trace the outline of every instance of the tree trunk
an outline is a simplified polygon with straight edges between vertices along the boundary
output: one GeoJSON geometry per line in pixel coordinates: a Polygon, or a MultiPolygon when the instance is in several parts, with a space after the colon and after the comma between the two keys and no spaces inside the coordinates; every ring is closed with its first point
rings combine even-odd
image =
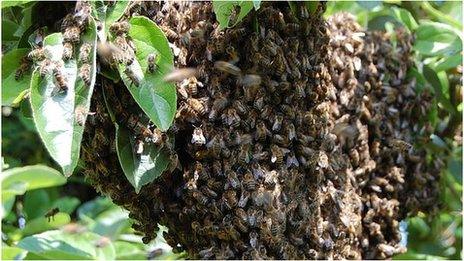
{"type": "Polygon", "coordinates": [[[151,18],[165,29],[172,29],[177,34],[168,34],[168,39],[180,50],[175,59],[176,67],[198,67],[198,76],[187,81],[187,98],[178,93],[178,114],[169,133],[175,136],[175,148],[180,164],[174,171],[143,187],[140,193],[136,194],[120,167],[115,149],[114,130],[102,96],[103,88],[109,95],[110,108],[119,103],[131,114],[141,113],[125,87],[99,76],[92,101],[92,111],[96,112],[95,120],[87,125],[81,153],[86,164],[85,174],[96,188],[130,211],[130,217],[135,219],[134,228],[145,234],[144,243],[155,237],[158,223],[170,229],[164,237],[171,246],[186,251],[191,258],[232,259],[247,258],[298,259],[387,258],[404,250],[400,243],[399,223],[410,213],[433,208],[437,194],[440,164],[426,160],[425,150],[413,146],[433,131],[424,127],[422,119],[427,113],[432,97],[428,92],[417,93],[414,82],[405,76],[411,64],[411,36],[404,31],[396,31],[396,46],[391,43],[388,34],[381,32],[365,32],[349,14],[338,14],[325,21],[322,17],[325,6],[319,3],[316,11],[305,18],[305,12],[298,12],[300,17],[294,17],[286,2],[262,3],[260,10],[252,11],[237,27],[220,31],[210,3],[154,3],[142,2],[136,12],[151,18]],[[198,138],[201,133],[205,138],[205,144],[198,138]]]}

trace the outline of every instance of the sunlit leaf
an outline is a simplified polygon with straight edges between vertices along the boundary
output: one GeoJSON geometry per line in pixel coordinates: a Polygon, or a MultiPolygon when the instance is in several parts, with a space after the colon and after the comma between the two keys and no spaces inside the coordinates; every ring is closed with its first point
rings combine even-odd
{"type": "Polygon", "coordinates": [[[39,165],[33,165],[35,166],[30,166],[14,168],[4,171],[1,176],[2,180],[2,191],[14,187],[17,183],[21,183],[25,184],[27,190],[31,190],[39,188],[43,188],[62,185],[67,181],[59,172],[54,169],[45,166],[39,165]]]}
{"type": "Polygon", "coordinates": [[[30,83],[32,70],[30,70],[24,74],[18,81],[15,78],[16,70],[19,68],[21,59],[23,57],[29,52],[29,49],[22,48],[13,50],[2,56],[2,105],[11,105],[18,97],[24,91],[28,88],[30,83]]]}
{"type": "Polygon", "coordinates": [[[382,5],[382,1],[355,1],[359,4],[358,5],[368,10],[372,10],[377,7],[382,5]]]}
{"type": "Polygon", "coordinates": [[[392,9],[392,11],[395,17],[407,27],[410,31],[414,31],[418,26],[418,25],[414,18],[410,12],[404,9],[395,7],[395,8],[392,9]]]}
{"type": "Polygon", "coordinates": [[[15,247],[8,246],[6,245],[2,245],[2,250],[1,248],[2,253],[1,258],[2,256],[2,260],[22,260],[26,254],[27,252],[22,249],[15,247]]]}
{"type": "Polygon", "coordinates": [[[159,129],[166,130],[171,126],[176,110],[176,90],[174,85],[163,81],[164,76],[169,73],[173,66],[173,55],[166,38],[160,28],[148,18],[144,17],[132,17],[130,21],[131,27],[129,34],[133,41],[137,49],[136,58],[130,66],[130,70],[132,71],[139,82],[138,87],[125,73],[126,65],[119,65],[119,71],[124,82],[134,99],[149,118],[159,129]],[[149,73],[147,69],[147,58],[149,54],[154,54],[158,55],[157,64],[158,69],[153,73],[149,73]]]}
{"type": "Polygon", "coordinates": [[[460,54],[455,54],[455,55],[444,57],[444,59],[436,65],[435,69],[437,72],[446,71],[450,69],[455,68],[460,65],[462,64],[462,55],[460,54]]]}
{"type": "Polygon", "coordinates": [[[57,230],[54,230],[24,238],[18,243],[18,247],[33,253],[43,258],[50,259],[57,259],[61,260],[66,259],[89,259],[110,260],[114,260],[115,256],[115,250],[113,245],[110,241],[102,240],[102,237],[92,232],[86,232],[77,234],[67,233],[57,230]],[[103,242],[105,244],[99,244],[103,242]]]}
{"type": "MultiPolygon", "coordinates": [[[[90,100],[95,81],[96,71],[96,40],[97,40],[95,23],[92,19],[90,24],[85,33],[81,37],[81,43],[87,43],[91,45],[92,49],[90,55],[90,86],[86,85],[80,76],[80,69],[82,65],[77,63],[76,57],[68,61],[64,62],[61,72],[66,80],[68,91],[59,93],[59,89],[53,76],[49,74],[42,78],[37,70],[33,73],[31,84],[31,102],[33,113],[33,118],[39,134],[48,151],[52,157],[62,168],[65,176],[70,176],[77,165],[80,151],[80,145],[84,128],[85,121],[90,104],[90,100]],[[82,121],[78,122],[76,115],[76,108],[80,108],[82,121]]],[[[61,61],[62,54],[63,50],[61,34],[57,33],[45,37],[44,46],[52,52],[52,61],[61,61]]]]}
{"type": "Polygon", "coordinates": [[[453,55],[458,53],[462,51],[462,42],[458,32],[450,26],[445,24],[433,22],[423,22],[417,27],[416,34],[416,39],[414,43],[414,49],[418,51],[420,54],[428,56],[445,55],[453,55]]]}
{"type": "Polygon", "coordinates": [[[49,219],[45,217],[45,213],[41,216],[31,220],[27,220],[25,228],[21,231],[24,236],[27,236],[40,233],[45,231],[54,229],[59,228],[66,224],[70,223],[71,219],[69,215],[70,214],[60,212],[55,215],[49,219]]]}
{"type": "Polygon", "coordinates": [[[123,209],[119,207],[117,208],[113,208],[103,212],[98,215],[95,219],[95,223],[89,227],[93,232],[98,234],[112,239],[116,239],[122,232],[130,226],[130,221],[128,217],[128,212],[123,210],[123,209]]]}
{"type": "Polygon", "coordinates": [[[121,241],[117,241],[113,243],[116,250],[116,259],[119,260],[145,260],[147,256],[146,252],[136,244],[128,242],[121,241]]]}
{"type": "Polygon", "coordinates": [[[152,143],[145,143],[143,151],[140,155],[136,154],[135,137],[124,127],[120,126],[116,126],[116,148],[120,164],[128,180],[135,189],[136,193],[140,192],[141,187],[151,182],[162,174],[169,164],[169,155],[163,150],[157,147],[152,143]]]}
{"type": "Polygon", "coordinates": [[[233,27],[239,23],[240,23],[243,18],[253,9],[254,4],[250,1],[213,1],[213,6],[214,12],[219,23],[221,29],[227,28],[229,27],[233,27]]]}
{"type": "Polygon", "coordinates": [[[1,1],[1,8],[4,8],[14,6],[19,6],[25,4],[29,2],[31,2],[34,0],[21,0],[17,1],[1,1]]]}

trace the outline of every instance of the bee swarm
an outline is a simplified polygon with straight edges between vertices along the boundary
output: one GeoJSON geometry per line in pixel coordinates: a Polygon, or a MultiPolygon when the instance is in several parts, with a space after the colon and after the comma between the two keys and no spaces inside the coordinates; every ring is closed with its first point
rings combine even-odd
{"type": "MultiPolygon", "coordinates": [[[[87,164],[86,175],[96,188],[130,211],[130,217],[135,219],[134,229],[143,233],[145,243],[156,237],[157,223],[167,226],[170,231],[163,236],[177,251],[186,250],[191,258],[222,259],[360,259],[387,258],[404,250],[400,245],[399,223],[407,214],[433,207],[437,193],[439,162],[426,163],[424,151],[410,146],[433,131],[427,126],[419,130],[420,116],[426,115],[432,96],[425,91],[417,95],[414,82],[406,79],[406,71],[411,65],[411,38],[406,32],[398,31],[396,49],[390,42],[387,33],[364,32],[349,14],[337,14],[325,22],[322,17],[325,6],[320,3],[315,14],[310,14],[301,4],[296,18],[285,3],[263,3],[255,15],[258,21],[258,33],[252,27],[252,14],[236,27],[220,31],[210,3],[196,2],[160,3],[143,2],[133,5],[128,14],[136,13],[150,17],[160,26],[177,49],[176,67],[197,67],[199,75],[178,83],[178,112],[171,132],[176,136],[175,148],[181,167],[145,186],[137,195],[121,170],[115,150],[114,129],[103,100],[102,89],[108,90],[110,107],[126,118],[128,114],[143,120],[143,115],[125,88],[99,78],[92,101],[92,110],[97,113],[87,125],[81,154],[87,164]]],[[[147,127],[151,133],[157,130],[143,122],[147,127]]]]}

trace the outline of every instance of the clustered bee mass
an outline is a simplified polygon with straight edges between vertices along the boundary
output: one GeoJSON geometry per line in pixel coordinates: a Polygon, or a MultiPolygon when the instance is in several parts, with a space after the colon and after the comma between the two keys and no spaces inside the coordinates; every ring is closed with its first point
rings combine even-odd
{"type": "MultiPolygon", "coordinates": [[[[111,66],[116,62],[125,66],[124,75],[137,87],[141,82],[131,67],[136,50],[128,34],[129,24],[124,20],[135,14],[152,18],[165,33],[175,51],[175,65],[180,69],[167,76],[166,81],[178,81],[178,109],[173,126],[166,134],[158,130],[139,109],[126,88],[99,75],[92,101],[93,121],[89,121],[85,130],[81,154],[86,163],[85,175],[96,188],[130,211],[129,216],[135,220],[133,228],[143,235],[143,242],[147,243],[156,236],[157,222],[170,228],[163,238],[177,251],[186,250],[191,258],[222,259],[298,259],[387,258],[404,250],[400,243],[399,222],[409,213],[432,207],[437,194],[439,161],[425,162],[424,150],[412,146],[417,138],[428,137],[433,131],[431,126],[419,127],[420,116],[425,116],[433,98],[426,90],[417,95],[414,82],[406,78],[406,72],[411,64],[411,36],[401,30],[397,32],[397,47],[391,46],[388,33],[364,32],[351,15],[338,14],[325,21],[322,16],[326,5],[320,2],[312,13],[303,3],[296,3],[296,15],[284,3],[263,3],[234,28],[220,30],[214,16],[211,3],[195,2],[132,2],[122,20],[111,25],[112,41],[98,45],[99,61],[111,66]],[[144,142],[152,142],[167,150],[171,158],[171,163],[166,173],[136,194],[121,170],[116,151],[111,113],[119,124],[128,128],[137,139],[136,153],[142,153],[144,142]]],[[[78,11],[69,22],[64,23],[65,49],[72,49],[79,41],[79,33],[83,31],[82,13],[78,11]]],[[[147,74],[156,72],[156,53],[147,56],[147,74]]],[[[78,63],[85,64],[87,46],[82,44],[78,63]]],[[[59,67],[51,65],[55,81],[61,82],[59,67]]],[[[81,65],[81,74],[87,70],[81,65]]]]}

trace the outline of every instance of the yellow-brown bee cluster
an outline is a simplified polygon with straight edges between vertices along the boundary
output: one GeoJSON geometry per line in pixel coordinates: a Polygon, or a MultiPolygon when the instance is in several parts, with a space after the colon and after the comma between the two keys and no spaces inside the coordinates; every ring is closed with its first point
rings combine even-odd
{"type": "MultiPolygon", "coordinates": [[[[210,3],[196,2],[155,3],[141,2],[129,9],[152,18],[166,33],[174,50],[176,67],[197,67],[197,75],[178,83],[178,112],[171,132],[175,137],[173,160],[168,172],[136,194],[121,170],[115,150],[114,129],[101,94],[103,88],[110,106],[120,124],[131,125],[133,133],[155,133],[156,129],[143,121],[143,116],[127,90],[104,79],[98,80],[91,110],[97,113],[85,131],[82,155],[87,167],[86,175],[96,188],[130,211],[130,217],[135,219],[134,229],[144,234],[144,242],[150,241],[156,235],[157,223],[167,226],[170,231],[163,236],[177,250],[186,250],[191,258],[222,259],[329,259],[387,258],[404,250],[400,245],[399,223],[408,213],[432,207],[436,196],[439,164],[426,163],[424,151],[412,145],[433,131],[427,126],[419,128],[420,118],[427,113],[432,98],[428,92],[417,93],[413,81],[406,79],[406,73],[411,64],[411,37],[402,31],[398,31],[396,49],[390,42],[387,33],[365,33],[348,14],[335,15],[326,22],[322,17],[325,5],[319,4],[315,13],[310,14],[303,4],[297,3],[298,11],[295,16],[286,3],[263,3],[259,9],[234,28],[220,31],[210,3]],[[257,32],[253,26],[253,16],[257,19],[257,32]]],[[[162,144],[170,143],[164,138],[162,144]]]]}

